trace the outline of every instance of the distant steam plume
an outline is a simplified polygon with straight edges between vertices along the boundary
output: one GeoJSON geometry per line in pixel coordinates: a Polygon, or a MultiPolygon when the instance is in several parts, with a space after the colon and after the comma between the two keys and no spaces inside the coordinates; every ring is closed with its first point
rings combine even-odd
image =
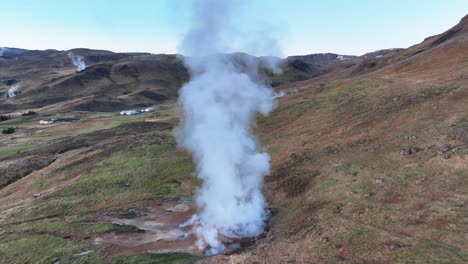
{"type": "Polygon", "coordinates": [[[4,53],[7,49],[3,47],[0,47],[0,57],[2,57],[4,53]]]}
{"type": "Polygon", "coordinates": [[[81,72],[82,71],[86,68],[86,64],[85,59],[83,56],[77,55],[70,51],[67,55],[71,60],[73,64],[76,68],[77,72],[81,72]]]}
{"type": "Polygon", "coordinates": [[[20,85],[16,84],[14,85],[8,89],[7,93],[7,97],[11,98],[15,97],[18,91],[19,87],[19,86],[20,85]]]}
{"type": "MultiPolygon", "coordinates": [[[[241,3],[237,1],[199,0],[193,3],[193,20],[192,27],[185,36],[180,46],[181,52],[185,55],[184,62],[191,75],[191,80],[181,88],[179,101],[183,109],[184,118],[182,124],[175,130],[178,143],[192,153],[197,165],[197,175],[203,182],[196,198],[198,212],[187,224],[191,224],[198,239],[197,244],[200,249],[206,249],[205,254],[215,254],[223,250],[222,237],[236,238],[257,236],[263,232],[265,217],[265,201],[261,191],[264,176],[269,173],[269,155],[258,151],[256,140],[250,131],[257,112],[265,116],[273,109],[273,92],[262,77],[259,70],[260,63],[276,72],[275,66],[269,58],[265,63],[254,57],[243,54],[220,54],[231,48],[230,43],[242,41],[243,35],[232,34],[230,20],[233,16],[234,3],[241,3]]],[[[264,40],[264,36],[257,35],[264,40]]]]}

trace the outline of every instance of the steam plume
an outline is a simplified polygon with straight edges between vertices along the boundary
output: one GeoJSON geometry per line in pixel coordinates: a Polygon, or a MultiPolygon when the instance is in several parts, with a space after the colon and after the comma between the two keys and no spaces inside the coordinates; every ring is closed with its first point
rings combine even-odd
{"type": "MultiPolygon", "coordinates": [[[[181,88],[179,101],[183,108],[184,120],[176,132],[178,143],[192,153],[197,165],[197,175],[203,182],[196,198],[198,212],[187,224],[193,225],[193,231],[198,238],[197,244],[200,249],[208,248],[205,254],[215,254],[223,250],[225,246],[219,241],[223,236],[232,238],[256,236],[263,232],[265,216],[265,201],[261,191],[264,176],[269,173],[269,155],[258,151],[255,139],[250,130],[257,112],[266,115],[273,109],[273,92],[259,74],[259,59],[245,54],[220,55],[233,41],[237,41],[230,32],[229,20],[232,16],[233,4],[241,1],[198,0],[193,2],[193,26],[185,36],[180,48],[182,52],[191,57],[184,57],[184,62],[191,75],[191,80],[181,88]]],[[[265,68],[273,64],[264,63],[265,68]]]]}
{"type": "Polygon", "coordinates": [[[83,56],[77,55],[70,51],[67,55],[71,60],[73,64],[76,68],[77,72],[81,72],[82,71],[86,68],[86,64],[85,60],[83,56]]]}
{"type": "Polygon", "coordinates": [[[7,49],[3,47],[0,47],[0,57],[2,57],[4,53],[7,49]]]}
{"type": "Polygon", "coordinates": [[[11,98],[15,97],[17,92],[18,92],[19,85],[16,84],[14,85],[8,89],[7,93],[7,97],[11,98]]]}

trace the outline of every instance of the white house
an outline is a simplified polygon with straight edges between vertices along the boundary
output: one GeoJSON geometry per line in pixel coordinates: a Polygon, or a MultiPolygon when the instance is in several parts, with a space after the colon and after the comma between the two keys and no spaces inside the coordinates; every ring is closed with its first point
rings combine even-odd
{"type": "Polygon", "coordinates": [[[57,120],[55,119],[43,119],[38,122],[41,124],[51,124],[55,122],[57,120]]]}
{"type": "Polygon", "coordinates": [[[125,111],[121,111],[120,114],[121,115],[135,115],[139,114],[139,112],[135,110],[123,110],[125,111]]]}

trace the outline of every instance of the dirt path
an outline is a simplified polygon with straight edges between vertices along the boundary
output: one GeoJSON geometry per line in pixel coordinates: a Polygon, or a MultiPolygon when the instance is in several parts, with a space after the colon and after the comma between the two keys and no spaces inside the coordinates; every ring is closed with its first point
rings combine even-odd
{"type": "Polygon", "coordinates": [[[134,217],[130,218],[121,218],[109,216],[104,216],[97,218],[98,222],[109,223],[134,227],[138,228],[142,232],[118,233],[120,234],[113,233],[101,234],[93,237],[93,243],[99,245],[106,245],[111,246],[110,255],[126,255],[142,253],[154,253],[183,252],[198,255],[202,253],[194,247],[195,238],[190,232],[190,227],[179,228],[179,224],[185,223],[194,214],[195,210],[191,204],[171,202],[160,203],[147,207],[145,211],[138,211],[134,217]]]}

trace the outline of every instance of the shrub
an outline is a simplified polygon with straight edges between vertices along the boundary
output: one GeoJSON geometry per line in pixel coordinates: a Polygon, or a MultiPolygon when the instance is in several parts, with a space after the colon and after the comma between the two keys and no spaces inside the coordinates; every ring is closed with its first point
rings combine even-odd
{"type": "Polygon", "coordinates": [[[2,130],[2,134],[11,134],[15,132],[15,129],[12,127],[8,127],[10,128],[5,128],[2,130]]]}
{"type": "Polygon", "coordinates": [[[34,111],[29,111],[21,114],[23,115],[21,116],[30,116],[38,114],[34,111]]]}
{"type": "Polygon", "coordinates": [[[0,115],[0,122],[5,121],[11,118],[11,116],[10,115],[6,116],[8,115],[0,115]]]}

